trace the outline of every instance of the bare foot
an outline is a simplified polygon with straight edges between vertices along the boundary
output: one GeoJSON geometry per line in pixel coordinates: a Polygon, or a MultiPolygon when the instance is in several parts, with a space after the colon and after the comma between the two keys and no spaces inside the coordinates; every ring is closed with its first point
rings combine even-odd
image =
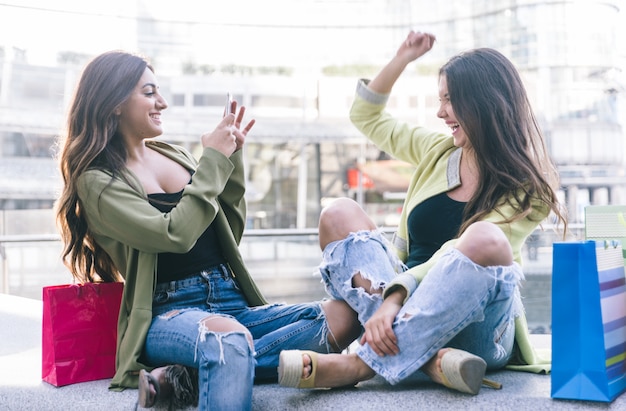
{"type": "Polygon", "coordinates": [[[436,355],[431,358],[422,368],[421,370],[431,378],[435,382],[444,385],[443,375],[443,371],[441,365],[442,358],[446,352],[450,351],[450,348],[443,348],[438,351],[436,355]]]}
{"type": "Polygon", "coordinates": [[[310,378],[309,377],[312,372],[312,361],[310,356],[306,354],[302,355],[303,361],[302,379],[310,378]]]}

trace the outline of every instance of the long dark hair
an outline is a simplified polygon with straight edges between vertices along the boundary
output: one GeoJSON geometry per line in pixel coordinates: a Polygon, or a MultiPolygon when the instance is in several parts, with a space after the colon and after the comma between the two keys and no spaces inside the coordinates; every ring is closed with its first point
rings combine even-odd
{"type": "Polygon", "coordinates": [[[62,256],[64,263],[79,282],[112,281],[122,280],[119,272],[108,255],[95,241],[89,230],[85,216],[82,210],[76,184],[78,177],[88,169],[95,168],[106,171],[114,178],[123,176],[120,172],[125,166],[127,155],[122,138],[118,131],[118,116],[116,112],[129,96],[147,67],[152,69],[144,58],[129,53],[118,51],[112,51],[97,56],[85,68],[80,79],[68,112],[66,130],[59,139],[60,153],[60,167],[64,186],[56,205],[56,218],[64,245],[62,256]]]}
{"type": "Polygon", "coordinates": [[[515,67],[505,56],[493,49],[480,48],[459,54],[448,61],[440,70],[439,75],[445,77],[451,104],[458,122],[465,132],[476,157],[480,175],[479,186],[465,208],[465,216],[461,231],[499,206],[503,198],[517,209],[518,213],[509,220],[523,219],[531,213],[532,199],[538,199],[555,214],[557,220],[567,226],[566,219],[562,213],[556,193],[558,186],[558,172],[548,153],[542,132],[534,114],[522,81],[515,67]]]}

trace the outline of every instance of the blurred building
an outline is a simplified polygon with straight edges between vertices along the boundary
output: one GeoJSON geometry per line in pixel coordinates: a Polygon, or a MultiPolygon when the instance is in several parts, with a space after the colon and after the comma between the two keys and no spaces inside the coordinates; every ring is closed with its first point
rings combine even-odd
{"type": "MultiPolygon", "coordinates": [[[[450,0],[442,3],[423,0],[308,1],[298,2],[310,16],[282,26],[253,23],[246,25],[184,24],[153,15],[149,2],[135,0],[137,19],[123,24],[136,32],[137,49],[153,59],[162,90],[170,105],[164,114],[165,139],[197,150],[200,135],[212,129],[221,116],[227,91],[232,93],[258,121],[246,143],[250,226],[257,228],[315,227],[323,199],[349,194],[363,203],[379,224],[392,224],[402,201],[401,189],[389,182],[403,181],[405,170],[363,139],[346,119],[358,76],[375,74],[361,63],[377,69],[384,64],[410,29],[436,32],[439,41],[431,53],[402,77],[389,102],[389,109],[399,116],[437,129],[446,129],[435,114],[438,105],[436,68],[457,52],[474,47],[495,47],[513,60],[522,73],[561,175],[563,191],[573,222],[579,221],[582,208],[588,204],[626,203],[625,152],[623,122],[624,83],[618,78],[621,69],[617,33],[618,1],[450,0]],[[239,48],[240,61],[235,57],[227,64],[210,65],[198,43],[209,31],[219,29],[224,39],[268,33],[276,40],[293,31],[306,46],[305,50],[284,49],[293,57],[256,67],[244,65],[246,50],[239,48]],[[339,46],[358,42],[355,61],[339,60],[326,51],[334,41],[339,46]],[[342,23],[355,13],[362,17],[361,23],[342,23]],[[306,53],[313,54],[315,64],[302,63],[306,53]],[[395,171],[401,178],[388,177],[395,171]],[[310,41],[317,36],[320,43],[310,41]]],[[[28,63],[28,51],[5,45],[0,51],[0,209],[50,209],[61,185],[54,157],[56,136],[61,132],[68,101],[88,54],[64,52],[55,66],[37,66],[28,63]]],[[[281,47],[274,41],[266,41],[266,47],[281,47]]]]}

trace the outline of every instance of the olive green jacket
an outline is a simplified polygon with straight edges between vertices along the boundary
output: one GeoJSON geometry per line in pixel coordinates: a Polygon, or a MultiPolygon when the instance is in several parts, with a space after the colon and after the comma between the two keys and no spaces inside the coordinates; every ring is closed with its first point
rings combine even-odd
{"type": "Polygon", "coordinates": [[[137,388],[139,370],[152,368],[140,363],[140,358],[152,316],[152,299],[156,284],[157,254],[165,252],[184,253],[190,250],[204,230],[213,222],[220,241],[224,256],[251,306],[261,305],[267,303],[247,271],[238,248],[246,224],[246,212],[243,161],[241,149],[228,158],[212,148],[205,148],[198,162],[184,148],[155,141],[147,141],[146,145],[179,163],[193,173],[191,181],[185,188],[180,202],[169,213],[162,213],[150,204],[139,180],[130,170],[120,170],[132,185],[103,171],[92,169],[80,176],[77,182],[81,211],[85,213],[89,229],[96,241],[109,255],[125,280],[124,292],[119,313],[116,361],[116,371],[109,389],[137,388]]]}
{"type": "MultiPolygon", "coordinates": [[[[381,150],[415,167],[407,193],[397,230],[393,239],[393,245],[400,259],[405,262],[408,255],[408,228],[407,219],[412,209],[425,200],[438,194],[452,190],[461,184],[459,169],[462,149],[454,145],[452,136],[422,127],[412,125],[398,120],[384,110],[389,95],[376,93],[367,87],[367,80],[360,80],[357,86],[356,97],[351,110],[350,117],[353,124],[381,150]]],[[[511,244],[515,261],[522,265],[521,249],[526,239],[548,215],[549,208],[535,200],[531,213],[524,218],[508,223],[503,222],[516,214],[514,207],[504,201],[502,206],[485,216],[483,220],[495,223],[502,229],[511,244]]],[[[526,319],[521,307],[522,314],[516,319],[516,354],[512,362],[524,365],[528,371],[548,372],[550,368],[550,360],[537,355],[530,343],[526,319]]],[[[420,282],[444,252],[455,244],[456,238],[445,243],[429,260],[398,275],[386,288],[385,296],[398,286],[406,289],[408,298],[415,290],[420,282]]]]}

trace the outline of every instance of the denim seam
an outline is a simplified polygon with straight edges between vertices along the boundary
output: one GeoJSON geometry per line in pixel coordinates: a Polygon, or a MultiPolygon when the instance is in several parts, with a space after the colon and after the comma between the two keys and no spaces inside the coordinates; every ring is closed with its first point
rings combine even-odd
{"type": "MultiPolygon", "coordinates": [[[[260,320],[252,322],[247,322],[244,324],[247,328],[251,328],[275,321],[277,319],[293,315],[293,313],[289,311],[282,311],[279,315],[269,316],[265,317],[260,320]]],[[[321,315],[323,315],[323,311],[320,304],[318,303],[313,305],[310,307],[314,308],[317,314],[316,319],[321,315]]],[[[269,306],[261,306],[260,309],[265,309],[271,307],[281,306],[283,304],[274,304],[269,306]]]]}
{"type": "MultiPolygon", "coordinates": [[[[271,344],[265,346],[263,350],[256,351],[256,356],[260,356],[268,352],[275,347],[280,345],[294,336],[305,330],[307,330],[317,326],[320,321],[324,323],[320,330],[315,336],[322,334],[322,336],[327,335],[325,331],[327,328],[327,322],[325,321],[325,317],[319,317],[314,320],[308,321],[304,326],[297,329],[287,334],[282,335],[281,338],[277,339],[271,344]]],[[[320,339],[320,345],[325,342],[320,339]]],[[[326,342],[326,346],[328,347],[328,342],[326,342]]]]}

